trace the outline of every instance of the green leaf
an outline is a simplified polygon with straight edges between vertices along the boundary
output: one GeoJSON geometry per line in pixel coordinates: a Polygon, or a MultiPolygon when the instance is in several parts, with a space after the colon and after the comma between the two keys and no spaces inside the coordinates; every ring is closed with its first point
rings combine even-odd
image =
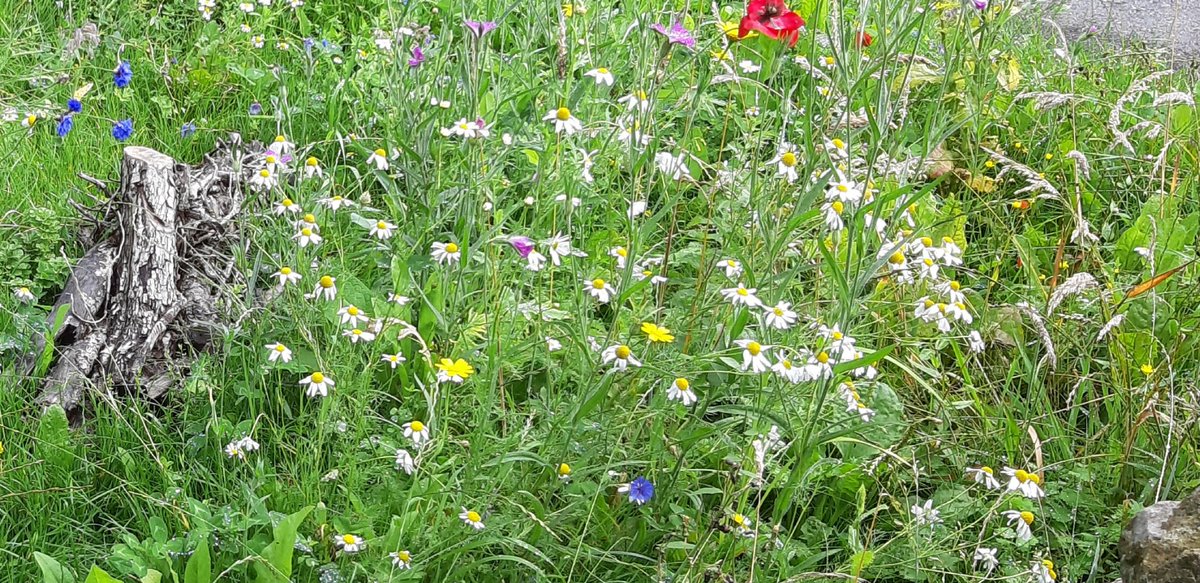
{"type": "Polygon", "coordinates": [[[64,567],[54,558],[39,552],[34,551],[34,558],[41,570],[43,577],[43,583],[75,583],[76,579],[72,572],[64,567]]]}
{"type": "Polygon", "coordinates": [[[95,565],[94,564],[84,583],[121,583],[119,580],[109,575],[106,571],[95,565]]]}
{"type": "Polygon", "coordinates": [[[188,560],[185,568],[184,583],[211,583],[211,564],[209,546],[207,537],[201,537],[194,553],[188,560]]]}
{"type": "Polygon", "coordinates": [[[300,525],[314,507],[308,506],[299,511],[286,517],[274,529],[273,533],[274,539],[263,551],[261,555],[268,563],[259,562],[253,564],[259,581],[267,581],[285,583],[289,581],[292,571],[292,560],[297,532],[300,525]]]}
{"type": "Polygon", "coordinates": [[[140,579],[140,583],[161,583],[162,579],[162,573],[154,569],[150,569],[145,576],[140,579]]]}

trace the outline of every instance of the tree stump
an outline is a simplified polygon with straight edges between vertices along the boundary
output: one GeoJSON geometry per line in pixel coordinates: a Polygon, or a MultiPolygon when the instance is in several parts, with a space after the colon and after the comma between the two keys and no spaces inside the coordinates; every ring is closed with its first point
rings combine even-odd
{"type": "Polygon", "coordinates": [[[211,348],[214,328],[222,327],[221,305],[228,306],[228,288],[239,280],[232,253],[240,240],[236,222],[243,200],[241,143],[236,134],[229,143],[222,144],[197,167],[188,166],[150,148],[132,146],[125,148],[120,171],[120,185],[100,223],[97,242],[76,264],[49,317],[56,356],[44,381],[38,402],[45,407],[59,405],[77,417],[84,393],[90,388],[135,391],[156,399],[173,386],[173,371],[185,369],[191,354],[211,348]]]}

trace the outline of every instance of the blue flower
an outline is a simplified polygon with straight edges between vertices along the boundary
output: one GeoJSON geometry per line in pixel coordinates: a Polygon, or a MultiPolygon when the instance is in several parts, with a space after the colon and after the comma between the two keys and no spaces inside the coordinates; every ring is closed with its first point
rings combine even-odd
{"type": "Polygon", "coordinates": [[[125,88],[130,84],[132,77],[132,72],[130,64],[128,61],[122,61],[117,67],[114,72],[113,79],[117,88],[125,88]]]}
{"type": "Polygon", "coordinates": [[[181,127],[180,132],[181,138],[185,139],[190,137],[196,133],[196,127],[194,123],[190,122],[185,122],[181,127]]]}
{"type": "Polygon", "coordinates": [[[69,134],[73,128],[73,117],[71,114],[67,114],[60,119],[56,128],[57,137],[64,138],[69,134]]]}
{"type": "Polygon", "coordinates": [[[118,141],[123,142],[130,138],[133,132],[133,123],[131,119],[125,119],[115,123],[112,129],[112,136],[118,141]]]}
{"type": "Polygon", "coordinates": [[[652,498],[654,493],[654,487],[652,483],[643,477],[639,476],[630,483],[619,489],[620,492],[627,492],[631,502],[640,505],[644,504],[652,498]]]}
{"type": "Polygon", "coordinates": [[[248,111],[249,115],[254,116],[261,115],[263,110],[261,104],[258,102],[253,102],[250,106],[248,111]]]}
{"type": "Polygon", "coordinates": [[[73,113],[77,113],[82,111],[82,103],[77,99],[70,99],[67,103],[68,110],[73,113]]]}

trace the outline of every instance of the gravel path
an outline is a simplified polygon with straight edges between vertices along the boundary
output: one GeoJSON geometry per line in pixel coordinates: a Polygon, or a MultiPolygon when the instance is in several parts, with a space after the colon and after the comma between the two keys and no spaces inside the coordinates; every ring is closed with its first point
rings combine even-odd
{"type": "Polygon", "coordinates": [[[1100,36],[1123,40],[1132,38],[1167,49],[1167,55],[1176,67],[1200,59],[1200,11],[1190,2],[1179,0],[1070,0],[1056,19],[1066,32],[1069,38],[1075,38],[1094,26],[1100,36]]]}

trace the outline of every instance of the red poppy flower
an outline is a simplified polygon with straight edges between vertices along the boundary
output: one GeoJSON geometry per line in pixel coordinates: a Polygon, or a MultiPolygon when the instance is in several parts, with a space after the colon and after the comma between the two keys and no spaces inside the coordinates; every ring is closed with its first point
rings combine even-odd
{"type": "Polygon", "coordinates": [[[798,40],[799,30],[806,23],[801,16],[794,12],[789,10],[782,0],[751,0],[747,8],[746,14],[741,20],[739,27],[739,38],[747,35],[749,31],[758,31],[769,38],[787,41],[790,47],[795,45],[798,40]]]}
{"type": "Polygon", "coordinates": [[[863,48],[870,47],[873,42],[873,37],[867,32],[863,31],[856,34],[855,39],[855,44],[859,49],[863,48]]]}

